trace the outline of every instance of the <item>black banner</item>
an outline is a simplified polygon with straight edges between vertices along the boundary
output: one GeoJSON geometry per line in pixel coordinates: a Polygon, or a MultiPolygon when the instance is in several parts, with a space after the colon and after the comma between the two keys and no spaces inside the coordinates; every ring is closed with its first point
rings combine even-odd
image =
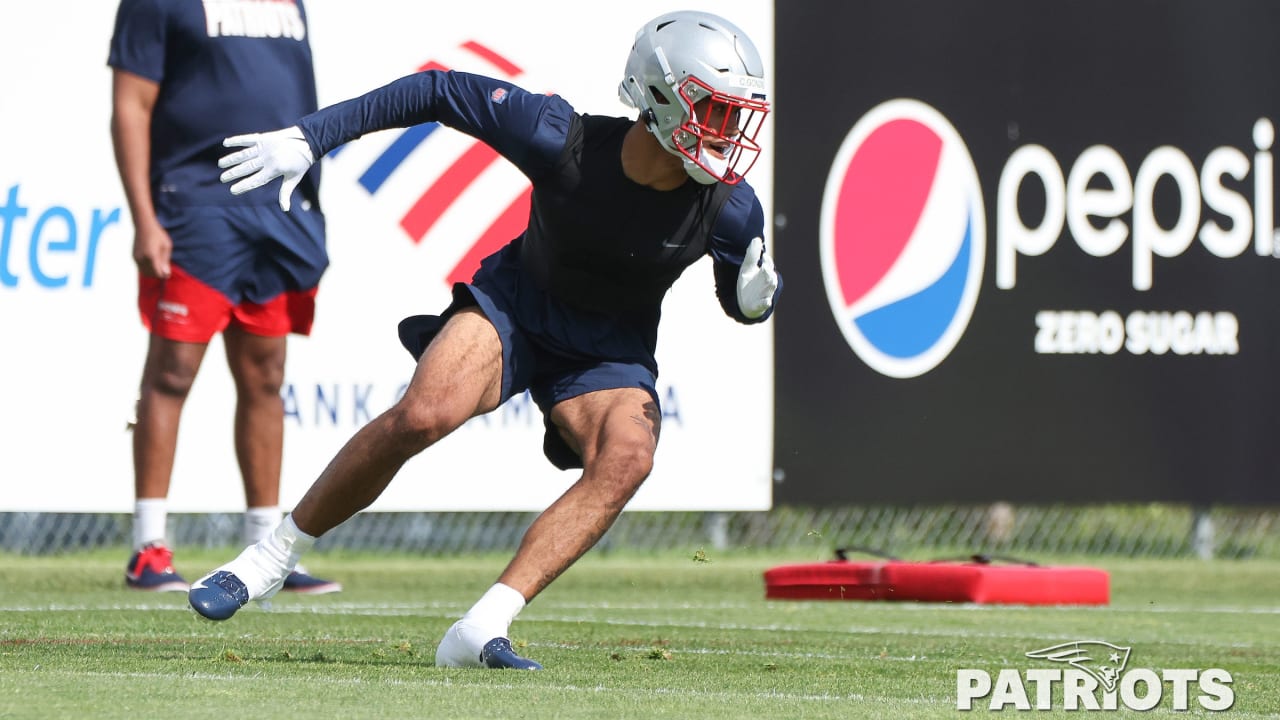
{"type": "Polygon", "coordinates": [[[777,261],[787,283],[776,321],[778,503],[985,501],[1178,501],[1251,503],[1280,502],[1276,347],[1280,332],[1280,247],[1275,230],[1274,121],[1280,116],[1279,51],[1280,4],[1263,0],[861,0],[847,3],[779,2],[776,9],[775,220],[777,261]]]}

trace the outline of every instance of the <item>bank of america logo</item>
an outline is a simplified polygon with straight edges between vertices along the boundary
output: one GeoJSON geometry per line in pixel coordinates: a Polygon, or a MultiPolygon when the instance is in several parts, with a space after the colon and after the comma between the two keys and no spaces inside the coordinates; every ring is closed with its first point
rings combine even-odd
{"type": "MultiPolygon", "coordinates": [[[[481,175],[503,160],[497,152],[482,142],[473,140],[451,164],[435,176],[415,176],[411,182],[425,184],[400,217],[398,225],[413,243],[421,243],[446,212],[481,175]]],[[[487,205],[494,214],[467,226],[475,235],[466,239],[468,248],[446,276],[446,283],[469,281],[481,260],[520,234],[527,225],[531,190],[526,181],[522,191],[504,207],[501,198],[487,205]]],[[[377,195],[386,188],[393,174],[443,126],[430,122],[402,130],[368,165],[358,178],[357,183],[371,195],[377,195]]],[[[475,41],[466,41],[459,49],[472,60],[478,60],[493,70],[479,70],[484,74],[514,81],[523,74],[522,68],[499,53],[475,41]]],[[[431,59],[417,70],[450,70],[450,65],[431,59]]],[[[342,152],[340,148],[329,155],[333,158],[342,152]]],[[[500,103],[505,97],[491,99],[500,103]]]]}

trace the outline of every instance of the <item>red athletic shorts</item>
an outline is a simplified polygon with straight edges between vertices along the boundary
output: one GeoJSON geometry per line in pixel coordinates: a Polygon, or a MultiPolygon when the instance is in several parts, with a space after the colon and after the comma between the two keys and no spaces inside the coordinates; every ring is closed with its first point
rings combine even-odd
{"type": "Polygon", "coordinates": [[[144,326],[154,334],[167,339],[182,342],[206,343],[233,322],[252,334],[270,337],[281,337],[290,333],[309,335],[313,323],[317,288],[301,291],[285,291],[263,304],[246,301],[234,306],[226,296],[187,273],[175,265],[171,265],[171,275],[167,280],[139,275],[138,306],[144,326]]]}

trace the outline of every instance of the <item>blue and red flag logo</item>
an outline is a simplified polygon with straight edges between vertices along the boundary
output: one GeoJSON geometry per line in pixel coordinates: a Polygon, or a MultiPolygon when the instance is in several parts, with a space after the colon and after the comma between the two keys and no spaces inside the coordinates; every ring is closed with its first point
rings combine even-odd
{"type": "MultiPolygon", "coordinates": [[[[423,189],[399,218],[399,226],[414,244],[421,243],[454,203],[487,171],[503,159],[498,153],[483,142],[474,141],[446,168],[436,176],[423,178],[423,189]]],[[[469,281],[483,259],[522,233],[527,226],[532,188],[526,184],[523,190],[505,205],[495,203],[493,214],[479,223],[476,236],[466,239],[467,249],[443,278],[446,284],[469,281]]],[[[406,128],[398,134],[359,176],[357,183],[371,195],[377,195],[414,152],[429,145],[428,141],[441,125],[431,122],[406,128]]],[[[466,41],[459,47],[464,54],[493,68],[488,75],[513,80],[524,74],[522,68],[496,51],[476,41],[466,41]]],[[[432,59],[419,67],[418,71],[451,69],[445,64],[432,59]]],[[[501,104],[507,97],[507,90],[499,89],[492,94],[491,101],[501,104]]],[[[341,152],[340,148],[329,155],[334,157],[341,152]]]]}
{"type": "Polygon", "coordinates": [[[976,302],[983,275],[986,240],[985,214],[978,174],[966,145],[949,121],[932,107],[913,99],[893,99],[875,107],[854,125],[836,155],[824,192],[820,232],[822,270],[831,310],[848,344],[869,367],[892,378],[918,377],[938,366],[953,350],[966,329],[976,302]]]}

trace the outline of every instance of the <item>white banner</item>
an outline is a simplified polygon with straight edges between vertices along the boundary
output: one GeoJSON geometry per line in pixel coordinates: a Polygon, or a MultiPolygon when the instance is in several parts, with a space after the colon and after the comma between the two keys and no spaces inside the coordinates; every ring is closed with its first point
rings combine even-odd
{"type": "MultiPolygon", "coordinates": [[[[110,137],[110,72],[105,63],[116,7],[100,0],[0,6],[0,183],[0,511],[128,512],[133,504],[131,438],[125,427],[133,412],[147,339],[135,309],[136,271],[131,259],[132,226],[113,160],[110,137]]],[[[414,364],[396,338],[396,324],[406,315],[440,312],[448,303],[451,279],[468,268],[468,253],[527,189],[527,180],[505,161],[491,165],[458,191],[442,212],[432,213],[422,196],[474,141],[443,128],[423,139],[399,129],[366,136],[326,158],[322,190],[332,264],[322,282],[313,336],[291,338],[284,399],[287,411],[282,506],[291,508],[347,438],[394,402],[410,378],[414,364]]],[[[560,93],[582,113],[626,115],[615,93],[634,31],[642,22],[666,9],[571,0],[535,4],[506,0],[473,6],[382,0],[358,3],[312,0],[308,6],[321,105],[338,102],[430,65],[509,78],[530,91],[560,93]]],[[[629,506],[632,510],[761,510],[772,505],[773,332],[769,324],[745,328],[724,316],[715,298],[710,263],[704,259],[687,271],[669,295],[658,347],[664,416],[654,473],[629,506]]],[[[557,470],[541,456],[542,415],[526,395],[469,424],[410,462],[371,510],[531,510],[545,507],[579,476],[557,470]]],[[[219,340],[214,339],[184,411],[169,502],[174,512],[237,511],[244,506],[232,441],[234,392],[219,340]]],[[[745,29],[773,68],[772,3],[713,1],[699,5],[731,19],[745,29]]],[[[772,167],[768,126],[762,134],[766,151],[750,177],[770,213],[772,167]]]]}

